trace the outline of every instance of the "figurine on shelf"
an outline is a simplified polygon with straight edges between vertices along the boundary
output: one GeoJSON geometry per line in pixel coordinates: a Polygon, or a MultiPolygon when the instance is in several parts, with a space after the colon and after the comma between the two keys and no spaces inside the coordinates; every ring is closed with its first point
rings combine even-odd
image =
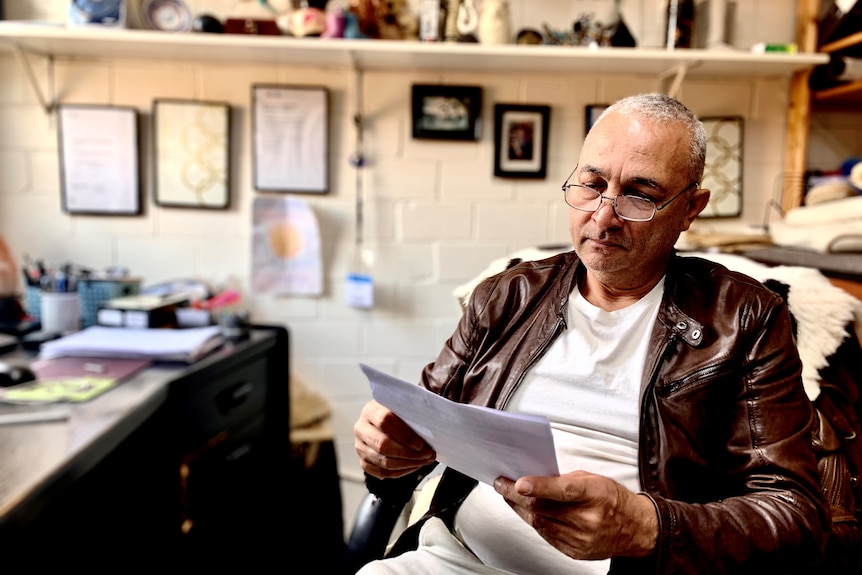
{"type": "Polygon", "coordinates": [[[320,37],[326,29],[326,15],[324,11],[318,8],[309,6],[307,2],[303,1],[300,7],[291,13],[289,19],[289,30],[291,35],[295,37],[320,37]]]}
{"type": "Polygon", "coordinates": [[[474,0],[461,0],[458,10],[458,14],[456,23],[459,35],[458,42],[479,42],[476,35],[478,26],[478,13],[474,5],[474,0]]]}
{"type": "Polygon", "coordinates": [[[380,38],[385,39],[412,40],[418,39],[418,31],[419,27],[418,18],[410,11],[407,0],[373,0],[373,4],[380,38]]]}
{"type": "Polygon", "coordinates": [[[363,37],[375,39],[381,38],[374,0],[350,0],[347,10],[355,16],[359,37],[363,37]]]}
{"type": "Polygon", "coordinates": [[[340,6],[336,6],[326,12],[326,27],[324,31],[321,35],[322,38],[343,38],[345,34],[345,21],[346,21],[344,8],[340,6]]]}
{"type": "Polygon", "coordinates": [[[545,43],[556,45],[591,46],[636,47],[636,42],[624,21],[619,6],[619,0],[617,0],[608,9],[597,14],[596,12],[582,13],[573,23],[570,30],[566,31],[556,30],[547,24],[543,24],[545,43]]]}
{"type": "Polygon", "coordinates": [[[443,40],[447,42],[457,42],[459,34],[457,27],[457,21],[461,0],[445,0],[445,21],[443,27],[443,40]]]}
{"type": "Polygon", "coordinates": [[[368,37],[361,31],[357,15],[353,12],[348,10],[344,12],[344,20],[343,37],[346,39],[368,39],[368,37]]]}

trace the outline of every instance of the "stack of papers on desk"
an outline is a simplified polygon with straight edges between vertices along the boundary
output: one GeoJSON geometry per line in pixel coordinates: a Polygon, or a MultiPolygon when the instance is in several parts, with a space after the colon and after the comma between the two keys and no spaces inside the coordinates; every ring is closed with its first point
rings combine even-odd
{"type": "Polygon", "coordinates": [[[178,361],[190,363],[202,357],[220,345],[223,340],[219,326],[212,326],[184,329],[137,329],[122,327],[91,326],[80,331],[42,345],[39,354],[41,358],[51,358],[64,356],[85,357],[98,357],[137,358],[158,361],[178,361]]]}

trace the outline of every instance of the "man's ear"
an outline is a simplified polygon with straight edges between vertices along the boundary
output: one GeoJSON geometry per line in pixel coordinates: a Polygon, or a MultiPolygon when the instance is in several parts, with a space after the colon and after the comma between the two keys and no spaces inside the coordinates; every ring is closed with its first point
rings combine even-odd
{"type": "Polygon", "coordinates": [[[682,231],[688,230],[690,226],[696,218],[706,207],[709,201],[710,196],[710,192],[708,189],[696,188],[689,197],[687,206],[688,208],[682,231]]]}

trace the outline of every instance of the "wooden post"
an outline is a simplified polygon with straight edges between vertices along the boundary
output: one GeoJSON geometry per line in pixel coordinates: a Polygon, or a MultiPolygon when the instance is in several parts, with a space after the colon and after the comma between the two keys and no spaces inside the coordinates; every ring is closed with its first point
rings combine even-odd
{"type": "MultiPolygon", "coordinates": [[[[805,187],[804,177],[807,166],[807,153],[809,133],[809,124],[811,109],[811,97],[808,85],[810,70],[796,72],[791,79],[787,120],[787,143],[786,147],[784,176],[782,184],[782,213],[802,204],[805,187]]],[[[819,11],[819,0],[797,0],[796,41],[800,52],[817,52],[817,31],[819,11]]]]}

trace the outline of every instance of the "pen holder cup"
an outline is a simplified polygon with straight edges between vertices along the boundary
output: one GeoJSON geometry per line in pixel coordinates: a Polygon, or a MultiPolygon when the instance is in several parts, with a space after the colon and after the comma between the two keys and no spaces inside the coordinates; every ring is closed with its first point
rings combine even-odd
{"type": "Polygon", "coordinates": [[[78,331],[81,326],[81,312],[78,294],[74,292],[43,292],[40,297],[41,301],[41,318],[42,330],[46,332],[55,332],[63,334],[78,331]]]}
{"type": "Polygon", "coordinates": [[[114,298],[136,295],[140,292],[140,280],[136,279],[83,279],[78,282],[78,292],[80,297],[81,317],[82,327],[88,327],[97,324],[98,310],[103,303],[114,298]]]}
{"type": "Polygon", "coordinates": [[[36,321],[41,321],[41,288],[34,286],[27,286],[25,290],[25,311],[36,321]]]}

